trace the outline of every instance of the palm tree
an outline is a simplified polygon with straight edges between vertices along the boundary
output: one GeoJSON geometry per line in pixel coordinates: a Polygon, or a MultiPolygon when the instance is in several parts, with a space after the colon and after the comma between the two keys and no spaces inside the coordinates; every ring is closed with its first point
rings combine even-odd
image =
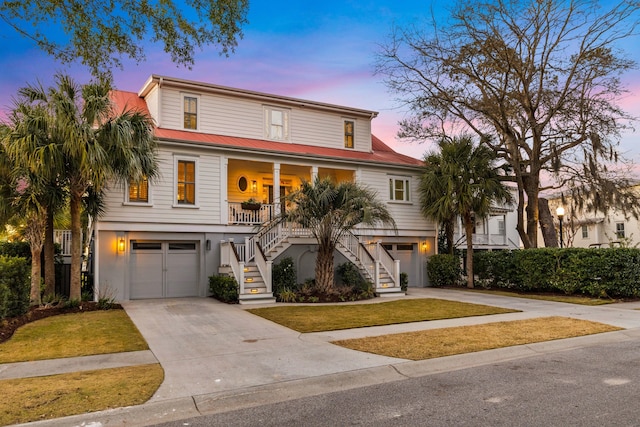
{"type": "Polygon", "coordinates": [[[293,203],[293,207],[283,214],[280,219],[298,224],[309,229],[318,243],[318,249],[315,268],[315,280],[317,289],[324,293],[330,293],[334,286],[334,252],[338,243],[344,235],[353,230],[357,225],[362,224],[373,226],[379,223],[391,225],[395,228],[395,222],[388,211],[385,204],[377,200],[375,193],[353,182],[345,182],[335,183],[330,179],[317,177],[313,182],[303,181],[299,189],[288,195],[286,199],[293,203]]]}
{"type": "Polygon", "coordinates": [[[37,234],[33,227],[42,220],[44,221],[45,295],[55,294],[55,272],[53,227],[55,214],[62,208],[66,198],[66,193],[63,182],[63,176],[59,171],[64,163],[57,144],[51,140],[49,130],[52,121],[43,105],[32,104],[30,100],[22,98],[17,100],[9,116],[10,124],[3,126],[3,144],[6,150],[6,155],[12,166],[12,175],[17,181],[13,180],[12,197],[16,197],[15,189],[16,183],[20,181],[22,189],[28,189],[28,192],[18,195],[17,199],[11,198],[14,209],[18,212],[24,212],[31,222],[30,233],[34,238],[37,234]]]}
{"type": "MultiPolygon", "coordinates": [[[[68,76],[59,74],[55,76],[56,86],[46,90],[40,86],[28,86],[18,91],[24,102],[47,111],[46,118],[41,125],[46,128],[50,144],[49,148],[56,160],[50,174],[65,178],[65,184],[69,194],[72,240],[70,298],[78,301],[81,296],[81,265],[82,247],[81,212],[82,200],[90,187],[96,192],[101,192],[108,183],[124,184],[130,180],[151,179],[157,175],[157,158],[152,119],[141,112],[132,110],[116,111],[110,99],[111,85],[109,81],[102,80],[79,86],[68,76]]],[[[37,167],[39,155],[33,156],[32,166],[37,167]]]]}
{"type": "Polygon", "coordinates": [[[463,136],[458,138],[443,139],[438,142],[439,151],[425,154],[425,166],[419,189],[421,196],[422,212],[428,218],[438,221],[447,221],[459,216],[464,224],[467,249],[466,261],[467,269],[467,286],[473,289],[473,245],[472,236],[475,219],[487,217],[493,203],[510,203],[512,198],[511,194],[501,181],[502,166],[495,167],[495,154],[484,145],[475,146],[470,136],[463,136]]]}

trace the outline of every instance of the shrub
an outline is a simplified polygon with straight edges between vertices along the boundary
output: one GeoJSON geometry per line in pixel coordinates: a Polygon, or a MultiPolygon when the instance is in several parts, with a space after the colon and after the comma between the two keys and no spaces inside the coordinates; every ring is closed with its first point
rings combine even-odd
{"type": "Polygon", "coordinates": [[[544,292],[561,292],[567,294],[582,294],[594,297],[635,298],[640,297],[640,249],[630,248],[591,249],[579,248],[542,248],[522,250],[487,252],[478,255],[474,270],[487,286],[501,288],[512,288],[521,291],[544,292]]]}
{"type": "Polygon", "coordinates": [[[29,265],[31,261],[31,251],[30,246],[28,242],[19,241],[17,242],[0,242],[0,255],[11,257],[18,257],[25,258],[25,259],[29,265]]]}
{"type": "Polygon", "coordinates": [[[368,282],[367,282],[358,269],[354,264],[350,262],[339,264],[336,270],[339,280],[343,286],[352,288],[354,292],[365,291],[373,286],[368,282]]]}
{"type": "Polygon", "coordinates": [[[232,303],[237,303],[239,299],[239,289],[237,281],[233,277],[222,275],[209,276],[209,290],[213,297],[223,302],[232,303]]]}
{"type": "Polygon", "coordinates": [[[18,316],[25,314],[28,310],[30,301],[30,267],[26,259],[19,257],[8,257],[0,255],[0,319],[18,316]]]}
{"type": "Polygon", "coordinates": [[[272,270],[272,289],[277,298],[283,291],[288,290],[293,291],[297,288],[296,279],[296,270],[292,257],[285,257],[279,262],[274,264],[272,270]]]}
{"type": "Polygon", "coordinates": [[[400,275],[400,286],[402,291],[405,292],[407,291],[408,287],[408,274],[405,272],[401,272],[400,275]]]}
{"type": "Polygon", "coordinates": [[[461,283],[462,275],[459,258],[454,255],[444,254],[438,254],[430,257],[427,263],[427,273],[432,286],[437,287],[457,285],[461,283]]]}

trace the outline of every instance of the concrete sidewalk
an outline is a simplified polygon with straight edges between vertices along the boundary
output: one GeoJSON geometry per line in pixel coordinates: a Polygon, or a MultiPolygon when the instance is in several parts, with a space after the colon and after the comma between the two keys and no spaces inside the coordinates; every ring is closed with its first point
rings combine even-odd
{"type": "MultiPolygon", "coordinates": [[[[150,351],[134,354],[91,356],[92,360],[85,358],[65,359],[61,365],[74,371],[114,366],[120,363],[136,364],[135,358],[140,358],[141,364],[159,361],[165,372],[165,380],[150,401],[143,405],[28,424],[54,426],[85,425],[145,425],[280,401],[454,370],[586,346],[640,338],[640,318],[639,303],[586,306],[443,289],[411,289],[407,298],[440,298],[522,310],[516,313],[306,334],[301,334],[245,312],[246,306],[230,305],[203,298],[134,301],[123,303],[124,307],[149,344],[150,351]],[[600,322],[622,327],[623,331],[414,362],[349,350],[330,344],[332,340],[536,317],[563,316],[600,322]]],[[[0,366],[0,379],[10,371],[14,377],[36,365],[0,366]]],[[[54,372],[61,361],[37,362],[39,375],[44,375],[48,365],[54,372]]],[[[391,299],[375,299],[376,304],[391,299]]]]}

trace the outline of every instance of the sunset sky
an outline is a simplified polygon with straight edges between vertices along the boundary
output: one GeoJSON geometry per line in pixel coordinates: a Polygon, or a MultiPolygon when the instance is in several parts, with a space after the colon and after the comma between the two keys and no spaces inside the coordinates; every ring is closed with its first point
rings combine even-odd
{"type": "MultiPolygon", "coordinates": [[[[151,73],[355,107],[378,111],[379,115],[373,122],[373,132],[399,152],[419,158],[430,148],[428,144],[411,144],[396,140],[397,123],[403,116],[403,111],[383,84],[382,77],[373,75],[375,54],[387,39],[393,25],[404,26],[422,23],[433,12],[437,19],[445,19],[447,12],[441,2],[412,0],[390,1],[383,0],[296,2],[285,0],[250,1],[249,22],[244,28],[244,36],[234,54],[227,58],[218,55],[213,47],[197,54],[196,63],[192,70],[176,67],[159,46],[152,46],[147,52],[147,61],[141,64],[125,63],[125,68],[114,72],[115,84],[119,89],[137,91],[151,73]]],[[[0,110],[8,110],[19,87],[39,81],[48,86],[55,71],[67,72],[83,83],[89,80],[90,75],[79,66],[66,67],[55,62],[4,23],[0,28],[0,110]]],[[[622,107],[636,116],[640,116],[640,72],[636,71],[624,77],[631,94],[622,100],[622,107]]],[[[640,123],[639,130],[623,137],[622,148],[635,163],[640,163],[640,123]]],[[[639,36],[628,43],[627,52],[638,60],[639,36]]]]}

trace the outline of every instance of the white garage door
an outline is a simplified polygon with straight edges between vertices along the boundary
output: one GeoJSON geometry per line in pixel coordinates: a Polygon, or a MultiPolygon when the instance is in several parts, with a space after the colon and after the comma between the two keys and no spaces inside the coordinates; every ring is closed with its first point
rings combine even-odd
{"type": "Polygon", "coordinates": [[[199,280],[199,242],[147,241],[131,241],[130,272],[130,299],[136,299],[198,296],[199,280]]]}

